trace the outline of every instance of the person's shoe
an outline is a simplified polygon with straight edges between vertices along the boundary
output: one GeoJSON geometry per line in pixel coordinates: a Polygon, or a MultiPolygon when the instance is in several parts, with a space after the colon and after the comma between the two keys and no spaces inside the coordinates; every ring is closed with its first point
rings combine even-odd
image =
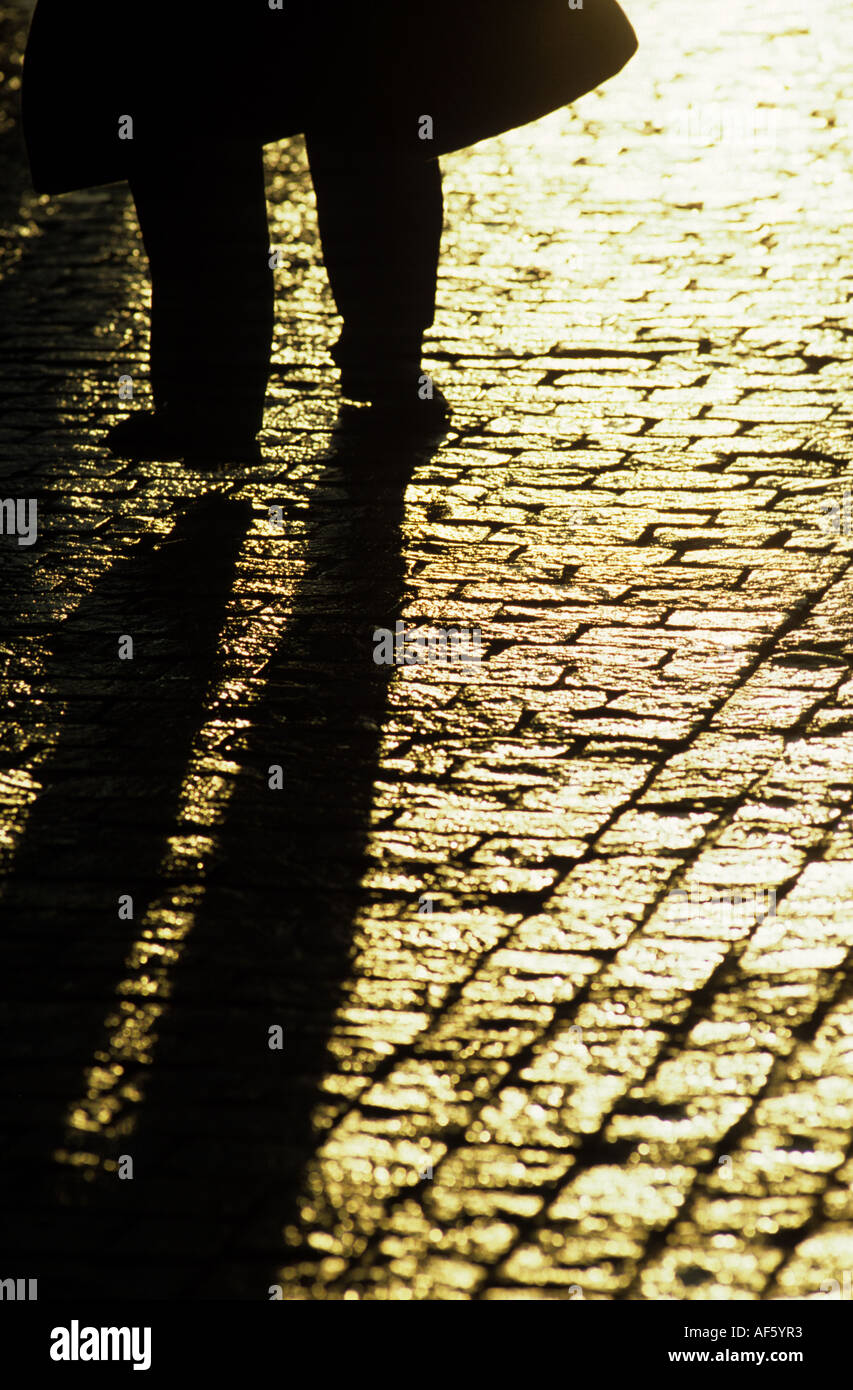
{"type": "Polygon", "coordinates": [[[202,467],[225,463],[254,463],[260,459],[260,448],[253,436],[233,436],[228,432],[200,435],[178,427],[165,411],[156,412],[136,412],[108,430],[105,443],[113,454],[136,461],[163,461],[182,460],[191,466],[202,467]]]}
{"type": "Polygon", "coordinates": [[[429,433],[442,428],[450,417],[450,408],[444,396],[421,366],[423,329],[403,333],[355,330],[345,325],[338,341],[331,350],[332,359],[339,368],[341,392],[349,400],[372,404],[372,416],[409,431],[429,433]]]}
{"type": "Polygon", "coordinates": [[[377,396],[372,403],[372,413],[377,420],[407,432],[430,434],[443,430],[448,424],[452,410],[440,389],[433,386],[431,396],[422,399],[416,394],[407,393],[394,396],[377,396]]]}
{"type": "Polygon", "coordinates": [[[450,407],[442,392],[420,368],[381,372],[361,367],[343,367],[340,372],[341,392],[348,399],[371,404],[373,417],[405,428],[429,431],[441,428],[450,419],[450,407]]]}
{"type": "Polygon", "coordinates": [[[135,412],[108,430],[105,441],[107,448],[116,456],[129,458],[135,461],[166,461],[182,458],[185,439],[170,424],[162,413],[148,412],[135,412]]]}

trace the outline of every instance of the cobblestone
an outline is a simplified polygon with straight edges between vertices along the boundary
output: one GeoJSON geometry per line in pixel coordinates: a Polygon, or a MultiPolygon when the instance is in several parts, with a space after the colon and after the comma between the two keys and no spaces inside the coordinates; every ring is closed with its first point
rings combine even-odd
{"type": "MultiPolygon", "coordinates": [[[[2,109],[2,496],[38,499],[39,540],[29,549],[2,535],[2,861],[7,872],[2,955],[7,1156],[2,1274],[38,1277],[43,1295],[268,1298],[278,1284],[285,1299],[811,1299],[853,1267],[853,998],[853,578],[850,537],[832,533],[820,508],[853,482],[845,225],[853,197],[848,62],[853,20],[842,0],[725,3],[685,10],[676,0],[631,0],[641,51],[619,78],[564,113],[445,160],[447,214],[439,309],[426,360],[454,407],[446,439],[420,452],[342,427],[328,351],[336,333],[301,140],[268,149],[271,242],[282,249],[276,348],[260,467],[224,475],[111,460],[102,445],[126,373],[145,404],[145,264],[123,186],[45,200],[28,191],[15,120],[14,63],[2,109]],[[479,626],[481,665],[377,667],[372,658],[375,628],[479,626]],[[134,661],[117,660],[120,635],[134,636],[134,661]],[[134,1158],[133,1182],[117,1177],[122,1154],[134,1158]]],[[[18,54],[27,5],[5,3],[0,23],[18,54]]]]}

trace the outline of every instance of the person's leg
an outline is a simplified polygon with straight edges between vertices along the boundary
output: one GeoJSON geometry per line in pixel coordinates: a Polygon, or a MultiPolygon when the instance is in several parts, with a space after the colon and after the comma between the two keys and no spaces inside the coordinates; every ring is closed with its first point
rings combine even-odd
{"type": "Polygon", "coordinates": [[[155,413],[175,436],[186,439],[191,446],[248,444],[261,427],[272,337],[274,302],[265,195],[262,147],[242,141],[225,141],[200,155],[169,155],[140,161],[130,181],[152,274],[150,364],[155,413]]]}
{"type": "Polygon", "coordinates": [[[364,153],[309,133],[306,139],[317,204],[319,226],[327,272],[335,303],[345,323],[332,356],[341,370],[344,389],[368,400],[409,389],[417,379],[423,335],[434,319],[437,271],[443,220],[442,182],[438,161],[420,161],[395,154],[364,153]]]}

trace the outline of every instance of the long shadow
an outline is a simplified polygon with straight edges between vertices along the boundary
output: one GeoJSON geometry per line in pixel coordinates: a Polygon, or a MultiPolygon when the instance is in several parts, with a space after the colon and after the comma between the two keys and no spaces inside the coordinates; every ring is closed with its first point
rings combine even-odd
{"type": "Polygon", "coordinates": [[[175,818],[183,779],[205,695],[218,667],[217,648],[239,551],[251,520],[250,505],[229,502],[214,494],[188,507],[163,543],[147,538],[120,560],[58,630],[53,640],[49,682],[40,697],[61,733],[39,774],[41,790],[30,814],[1,902],[0,975],[2,979],[4,1164],[0,1245],[6,1262],[32,1269],[46,1293],[55,1259],[87,1241],[95,1247],[108,1233],[68,1212],[59,1220],[51,1154],[62,1138],[62,1110],[80,1090],[81,1076],[100,1041],[106,1003],[111,1001],[140,917],[158,889],[158,871],[175,818]],[[119,917],[119,897],[132,895],[135,921],[119,917]],[[119,658],[122,637],[133,639],[133,657],[119,658]]]}
{"type": "Polygon", "coordinates": [[[146,1296],[264,1298],[283,1257],[282,1230],[293,1220],[300,1177],[318,1141],[311,1119],[322,1106],[330,1030],[351,964],[353,924],[365,899],[366,848],[391,669],[373,662],[375,627],[395,628],[405,592],[401,537],[405,489],[416,461],[431,450],[358,434],[340,437],[311,496],[305,573],[296,595],[294,617],[266,668],[264,694],[250,709],[251,728],[239,753],[240,771],[198,918],[175,974],[172,1002],[160,1034],[151,1084],[132,1146],[141,1180],[134,1184],[138,1212],[156,1210],[157,1223],[140,1224],[131,1249],[115,1251],[115,1271],[136,1267],[135,1291],[146,1296]],[[269,787],[269,768],[282,767],[283,788],[269,787]],[[283,1048],[271,1050],[269,1029],[283,1028],[283,1048]]]}
{"type": "MultiPolygon", "coordinates": [[[[165,544],[137,547],[66,623],[54,651],[52,695],[66,710],[61,740],[47,767],[6,894],[0,958],[10,981],[7,1054],[12,1087],[5,1111],[14,1123],[11,1172],[4,1186],[4,1259],[40,1278],[43,1296],[264,1298],[282,1255],[281,1231],[292,1215],[299,1178],[316,1143],[312,1123],[326,1066],[329,1033],[350,963],[353,922],[362,903],[366,843],[391,669],[373,662],[373,629],[394,626],[402,607],[404,572],[400,536],[405,487],[425,447],[340,431],[311,498],[305,569],[285,636],[264,670],[264,693],[244,706],[248,730],[227,758],[240,766],[200,908],[171,981],[171,996],[142,1085],[138,1127],[113,1147],[134,1157],[132,1182],[104,1171],[60,1173],[50,1156],[70,1139],[62,1124],[67,1103],[80,1094],[82,1073],[104,1045],[103,1024],[145,909],[163,892],[162,863],[204,701],[218,670],[216,649],[249,509],[214,497],[189,509],[165,544]],[[134,660],[118,661],[118,637],[134,636],[134,660]],[[118,919],[118,898],[133,894],[134,921],[118,919]],[[283,1028],[283,1049],[268,1046],[274,1026],[283,1028]],[[269,786],[272,765],[282,768],[282,789],[269,786]]],[[[86,1132],[70,1138],[85,1153],[86,1132]]]]}

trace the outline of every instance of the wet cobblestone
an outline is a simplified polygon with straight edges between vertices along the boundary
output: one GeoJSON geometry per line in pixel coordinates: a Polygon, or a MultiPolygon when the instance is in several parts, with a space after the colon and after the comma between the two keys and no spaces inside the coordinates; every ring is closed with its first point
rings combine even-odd
{"type": "MultiPolygon", "coordinates": [[[[2,496],[38,499],[39,539],[31,549],[1,536],[4,725],[0,764],[7,883],[2,940],[8,1152],[3,1272],[38,1277],[44,1295],[267,1298],[276,1284],[286,1299],[811,1299],[853,1267],[853,998],[853,579],[850,535],[833,533],[825,506],[853,484],[846,227],[853,198],[848,55],[853,21],[842,0],[692,7],[669,0],[632,0],[641,51],[620,77],[570,110],[445,161],[447,216],[438,314],[426,358],[455,410],[446,438],[418,452],[342,424],[328,352],[336,333],[301,140],[268,149],[271,243],[282,250],[275,360],[260,467],[222,476],[110,459],[102,434],[123,412],[117,378],[128,373],[145,405],[145,265],[124,187],[47,200],[29,193],[13,118],[0,129],[4,182],[2,496]],[[480,628],[481,665],[377,667],[372,633],[397,623],[480,628]],[[134,661],[117,659],[122,634],[134,636],[134,661]]],[[[4,32],[19,40],[24,6],[5,5],[4,32]]]]}

